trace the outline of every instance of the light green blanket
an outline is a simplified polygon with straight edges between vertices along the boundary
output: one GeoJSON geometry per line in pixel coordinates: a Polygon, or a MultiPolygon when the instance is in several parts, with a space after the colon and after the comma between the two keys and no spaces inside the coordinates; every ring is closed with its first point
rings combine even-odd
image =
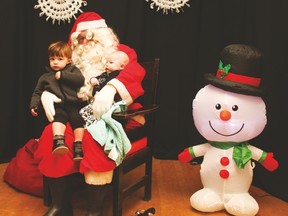
{"type": "Polygon", "coordinates": [[[112,118],[112,113],[122,111],[123,107],[127,107],[125,101],[120,101],[113,104],[111,108],[104,114],[102,115],[101,119],[93,122],[86,125],[87,130],[98,143],[102,146],[104,146],[104,150],[108,155],[108,157],[115,161],[117,167],[120,164],[126,155],[126,154],[131,148],[131,143],[126,134],[122,126],[119,122],[112,118]]]}

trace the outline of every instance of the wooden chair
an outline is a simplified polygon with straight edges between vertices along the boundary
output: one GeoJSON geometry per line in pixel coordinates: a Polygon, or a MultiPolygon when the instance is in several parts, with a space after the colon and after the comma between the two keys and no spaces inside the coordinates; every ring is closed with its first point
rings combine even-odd
{"type": "Polygon", "coordinates": [[[148,61],[139,63],[146,69],[146,74],[142,83],[145,93],[139,100],[144,107],[138,110],[129,111],[125,113],[119,113],[112,115],[117,119],[128,119],[134,116],[141,114],[145,115],[146,123],[144,127],[143,126],[144,131],[139,132],[143,136],[147,137],[148,144],[143,148],[126,157],[123,161],[121,165],[117,167],[114,171],[112,184],[113,190],[113,216],[122,216],[122,202],[124,198],[132,193],[138,189],[144,186],[144,200],[148,201],[151,199],[152,177],[152,155],[151,148],[153,141],[153,130],[155,118],[153,114],[159,107],[156,102],[157,100],[157,88],[159,71],[159,67],[160,59],[156,58],[152,61],[148,61]],[[145,164],[145,172],[144,176],[141,176],[130,185],[124,188],[122,188],[123,175],[144,164],[145,164]]]}
{"type": "MultiPolygon", "coordinates": [[[[146,74],[143,80],[142,84],[145,94],[137,99],[143,106],[142,108],[135,110],[131,110],[120,113],[114,113],[113,117],[121,122],[128,120],[133,117],[140,114],[145,116],[146,122],[144,126],[127,134],[132,144],[143,138],[147,138],[147,142],[143,147],[132,153],[127,155],[121,164],[115,168],[113,175],[113,179],[111,184],[113,193],[113,205],[112,203],[113,211],[113,216],[122,216],[122,203],[125,198],[140,188],[144,187],[144,200],[148,201],[151,199],[152,183],[152,152],[151,148],[153,141],[154,113],[159,107],[156,102],[157,98],[157,89],[160,58],[156,58],[151,61],[140,62],[146,71],[146,74]],[[142,165],[145,167],[143,176],[139,176],[134,182],[124,187],[123,180],[124,175],[142,165]]],[[[48,186],[44,176],[43,181],[44,192],[43,193],[44,205],[48,206],[51,205],[51,198],[48,186]]]]}

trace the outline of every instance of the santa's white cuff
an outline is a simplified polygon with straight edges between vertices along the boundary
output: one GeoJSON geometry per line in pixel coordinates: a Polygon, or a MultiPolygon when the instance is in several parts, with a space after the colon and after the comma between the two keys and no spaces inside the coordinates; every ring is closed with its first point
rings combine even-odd
{"type": "Polygon", "coordinates": [[[107,84],[113,85],[114,87],[117,91],[121,98],[121,99],[125,101],[127,106],[128,106],[133,103],[133,100],[123,83],[118,80],[119,79],[113,78],[115,79],[110,80],[107,84]]]}

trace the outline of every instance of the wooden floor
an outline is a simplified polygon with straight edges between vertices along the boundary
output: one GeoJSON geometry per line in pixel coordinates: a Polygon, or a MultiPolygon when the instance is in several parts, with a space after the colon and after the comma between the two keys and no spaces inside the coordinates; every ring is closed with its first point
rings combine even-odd
{"type": "MultiPolygon", "coordinates": [[[[163,160],[153,159],[153,179],[152,200],[147,202],[142,200],[144,190],[140,189],[132,196],[127,197],[124,201],[123,208],[123,216],[135,216],[136,211],[153,207],[157,210],[155,216],[195,216],[199,215],[214,216],[225,216],[230,215],[224,211],[211,213],[202,213],[195,210],[190,206],[189,199],[194,192],[202,187],[199,175],[199,165],[183,164],[174,160],[163,160]]],[[[19,192],[8,185],[2,180],[0,183],[0,216],[42,216],[48,208],[44,206],[41,198],[19,192]]],[[[250,193],[258,202],[260,209],[257,215],[260,216],[281,216],[288,215],[288,203],[268,194],[264,191],[251,185],[250,193]]],[[[79,193],[74,195],[73,201],[74,207],[74,216],[85,216],[85,204],[79,193]]],[[[138,174],[143,171],[143,167],[142,167],[127,177],[126,181],[128,181],[138,174]]],[[[112,211],[108,201],[106,207],[105,216],[112,216],[112,211]]],[[[2,177],[5,170],[8,164],[0,164],[0,176],[2,177]]]]}

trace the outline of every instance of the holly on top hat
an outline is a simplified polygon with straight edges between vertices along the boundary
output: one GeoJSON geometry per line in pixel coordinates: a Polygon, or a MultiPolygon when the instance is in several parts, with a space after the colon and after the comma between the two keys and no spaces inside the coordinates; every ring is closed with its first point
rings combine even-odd
{"type": "Polygon", "coordinates": [[[262,53],[256,48],[248,45],[242,44],[232,44],[225,47],[220,54],[220,60],[218,68],[216,75],[210,74],[205,74],[204,78],[211,84],[222,89],[242,94],[258,96],[262,95],[263,92],[260,88],[261,81],[262,63],[262,53]]]}

